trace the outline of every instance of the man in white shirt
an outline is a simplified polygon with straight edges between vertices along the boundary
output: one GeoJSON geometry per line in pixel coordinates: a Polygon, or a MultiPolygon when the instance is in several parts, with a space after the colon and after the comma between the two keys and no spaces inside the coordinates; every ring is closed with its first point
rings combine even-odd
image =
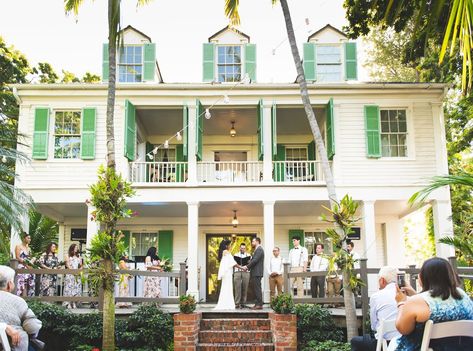
{"type": "MultiPolygon", "coordinates": [[[[397,304],[395,299],[396,291],[397,277],[398,269],[391,267],[385,266],[380,269],[378,276],[379,291],[373,294],[370,298],[370,310],[371,326],[372,330],[376,332],[379,327],[382,320],[391,320],[396,319],[398,311],[397,304]]],[[[359,336],[352,339],[351,342],[352,351],[375,351],[378,338],[382,336],[375,334],[376,339],[373,339],[367,336],[359,336]]],[[[384,339],[391,340],[400,336],[399,332],[393,331],[394,332],[384,333],[384,339]]]]}
{"type": "Polygon", "coordinates": [[[270,299],[282,293],[283,281],[283,261],[280,255],[280,250],[278,246],[273,249],[273,255],[270,259],[270,263],[268,269],[269,277],[270,295],[270,299]],[[276,287],[278,292],[275,294],[276,287]]]}
{"type": "MultiPolygon", "coordinates": [[[[316,272],[327,271],[329,262],[326,258],[322,256],[324,249],[324,245],[320,243],[316,245],[316,255],[313,256],[310,265],[310,272],[316,272]]],[[[325,280],[326,276],[325,275],[321,276],[311,276],[311,294],[313,298],[317,297],[321,298],[325,297],[325,280]]]]}
{"type": "MultiPolygon", "coordinates": [[[[292,239],[294,247],[290,250],[289,255],[289,261],[291,265],[290,272],[296,273],[305,272],[307,267],[308,259],[308,250],[304,247],[300,246],[300,242],[301,238],[298,236],[294,236],[292,239]]],[[[297,297],[304,297],[303,277],[297,277],[292,280],[292,288],[297,287],[297,297]]]]}
{"type": "Polygon", "coordinates": [[[347,251],[352,257],[356,262],[354,263],[354,267],[355,269],[359,269],[360,267],[360,262],[359,264],[360,256],[360,255],[352,249],[354,249],[354,243],[351,241],[350,240],[347,244],[347,251]]]}
{"type": "MultiPolygon", "coordinates": [[[[234,267],[234,272],[233,279],[235,304],[237,309],[247,307],[246,305],[248,288],[250,277],[250,271],[234,267]]],[[[241,266],[245,266],[248,264],[251,257],[246,251],[246,244],[241,242],[240,246],[240,250],[234,257],[235,261],[241,266]]]]}

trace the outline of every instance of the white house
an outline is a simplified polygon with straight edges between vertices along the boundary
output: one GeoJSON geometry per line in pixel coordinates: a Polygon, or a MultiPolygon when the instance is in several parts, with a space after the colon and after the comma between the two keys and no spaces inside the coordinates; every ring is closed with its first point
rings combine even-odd
{"type": "MultiPolygon", "coordinates": [[[[157,246],[160,255],[172,259],[175,268],[187,258],[189,274],[188,291],[202,299],[212,302],[216,297],[216,249],[222,237],[232,237],[237,244],[254,236],[261,236],[268,260],[274,246],[280,246],[283,257],[287,257],[292,235],[301,235],[309,252],[313,254],[315,242],[324,242],[327,225],[319,220],[323,205],[328,205],[326,189],[314,143],[301,101],[298,84],[258,83],[257,74],[257,46],[248,35],[226,27],[203,43],[203,82],[199,84],[165,84],[156,63],[155,46],[147,36],[128,26],[123,33],[125,46],[119,54],[115,116],[117,168],[134,186],[136,193],[128,205],[139,214],[118,224],[125,234],[131,257],[144,255],[149,246],[157,246]]],[[[402,221],[412,211],[406,200],[433,176],[448,173],[442,103],[445,92],[444,84],[419,84],[365,83],[357,81],[357,47],[343,33],[328,25],[308,38],[303,45],[304,66],[314,111],[325,138],[339,198],[348,193],[361,204],[360,239],[355,241],[355,249],[373,268],[385,264],[405,266],[402,221]]],[[[19,132],[32,138],[31,148],[19,147],[33,159],[28,165],[18,163],[16,185],[32,196],[40,211],[60,222],[60,255],[64,254],[74,237],[88,242],[98,228],[90,219],[89,186],[96,181],[97,168],[106,161],[105,130],[107,84],[21,84],[14,87],[20,105],[19,132]]],[[[450,193],[445,189],[433,194],[430,199],[433,207],[436,239],[452,233],[450,193]]],[[[438,255],[447,256],[453,253],[449,247],[437,244],[438,255]]],[[[107,50],[104,46],[104,80],[108,73],[107,50]]]]}

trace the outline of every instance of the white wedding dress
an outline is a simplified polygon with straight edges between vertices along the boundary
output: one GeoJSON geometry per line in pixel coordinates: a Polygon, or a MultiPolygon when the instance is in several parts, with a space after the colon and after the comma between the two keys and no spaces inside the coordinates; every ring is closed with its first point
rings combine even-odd
{"type": "Polygon", "coordinates": [[[217,310],[235,310],[235,306],[233,290],[233,267],[237,264],[232,255],[227,251],[225,251],[221,260],[219,269],[218,274],[218,280],[222,280],[221,286],[220,293],[217,305],[215,308],[217,310]]]}

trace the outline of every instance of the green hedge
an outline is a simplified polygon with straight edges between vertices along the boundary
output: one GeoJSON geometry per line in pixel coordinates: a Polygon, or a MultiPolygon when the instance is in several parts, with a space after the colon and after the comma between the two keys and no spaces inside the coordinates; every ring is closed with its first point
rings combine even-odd
{"type": "Polygon", "coordinates": [[[307,343],[308,344],[302,347],[302,351],[349,351],[351,350],[351,346],[347,343],[328,340],[329,341],[318,342],[320,341],[311,341],[307,343]]]}
{"type": "MultiPolygon", "coordinates": [[[[297,316],[297,324],[298,342],[303,347],[309,344],[309,342],[318,342],[317,344],[328,340],[331,341],[339,342],[343,341],[344,335],[343,330],[337,326],[329,310],[314,304],[297,304],[294,309],[297,316]]],[[[335,351],[336,349],[331,350],[335,351]]]]}
{"type": "MultiPolygon", "coordinates": [[[[89,351],[94,347],[101,347],[102,339],[102,316],[97,313],[75,314],[60,306],[32,301],[29,305],[39,319],[44,323],[38,338],[46,343],[46,351],[51,350],[89,351]]],[[[173,334],[173,320],[171,315],[160,310],[157,304],[141,305],[127,320],[116,320],[116,343],[119,350],[149,351],[168,350],[172,348],[173,334]]]]}

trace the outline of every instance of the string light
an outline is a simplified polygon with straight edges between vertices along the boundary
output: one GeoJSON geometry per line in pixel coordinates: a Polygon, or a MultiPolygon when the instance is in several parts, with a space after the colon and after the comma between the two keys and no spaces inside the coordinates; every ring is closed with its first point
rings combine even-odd
{"type": "Polygon", "coordinates": [[[167,149],[169,148],[169,141],[167,140],[165,140],[164,144],[164,148],[167,149]]]}
{"type": "Polygon", "coordinates": [[[209,108],[205,109],[205,115],[204,115],[207,120],[209,120],[211,118],[211,114],[209,110],[209,108]]]}
{"type": "Polygon", "coordinates": [[[179,142],[180,141],[182,140],[182,136],[180,131],[176,133],[176,138],[179,142]]]}
{"type": "Polygon", "coordinates": [[[225,94],[223,100],[224,104],[229,104],[230,102],[230,100],[227,94],[225,94]]]}

